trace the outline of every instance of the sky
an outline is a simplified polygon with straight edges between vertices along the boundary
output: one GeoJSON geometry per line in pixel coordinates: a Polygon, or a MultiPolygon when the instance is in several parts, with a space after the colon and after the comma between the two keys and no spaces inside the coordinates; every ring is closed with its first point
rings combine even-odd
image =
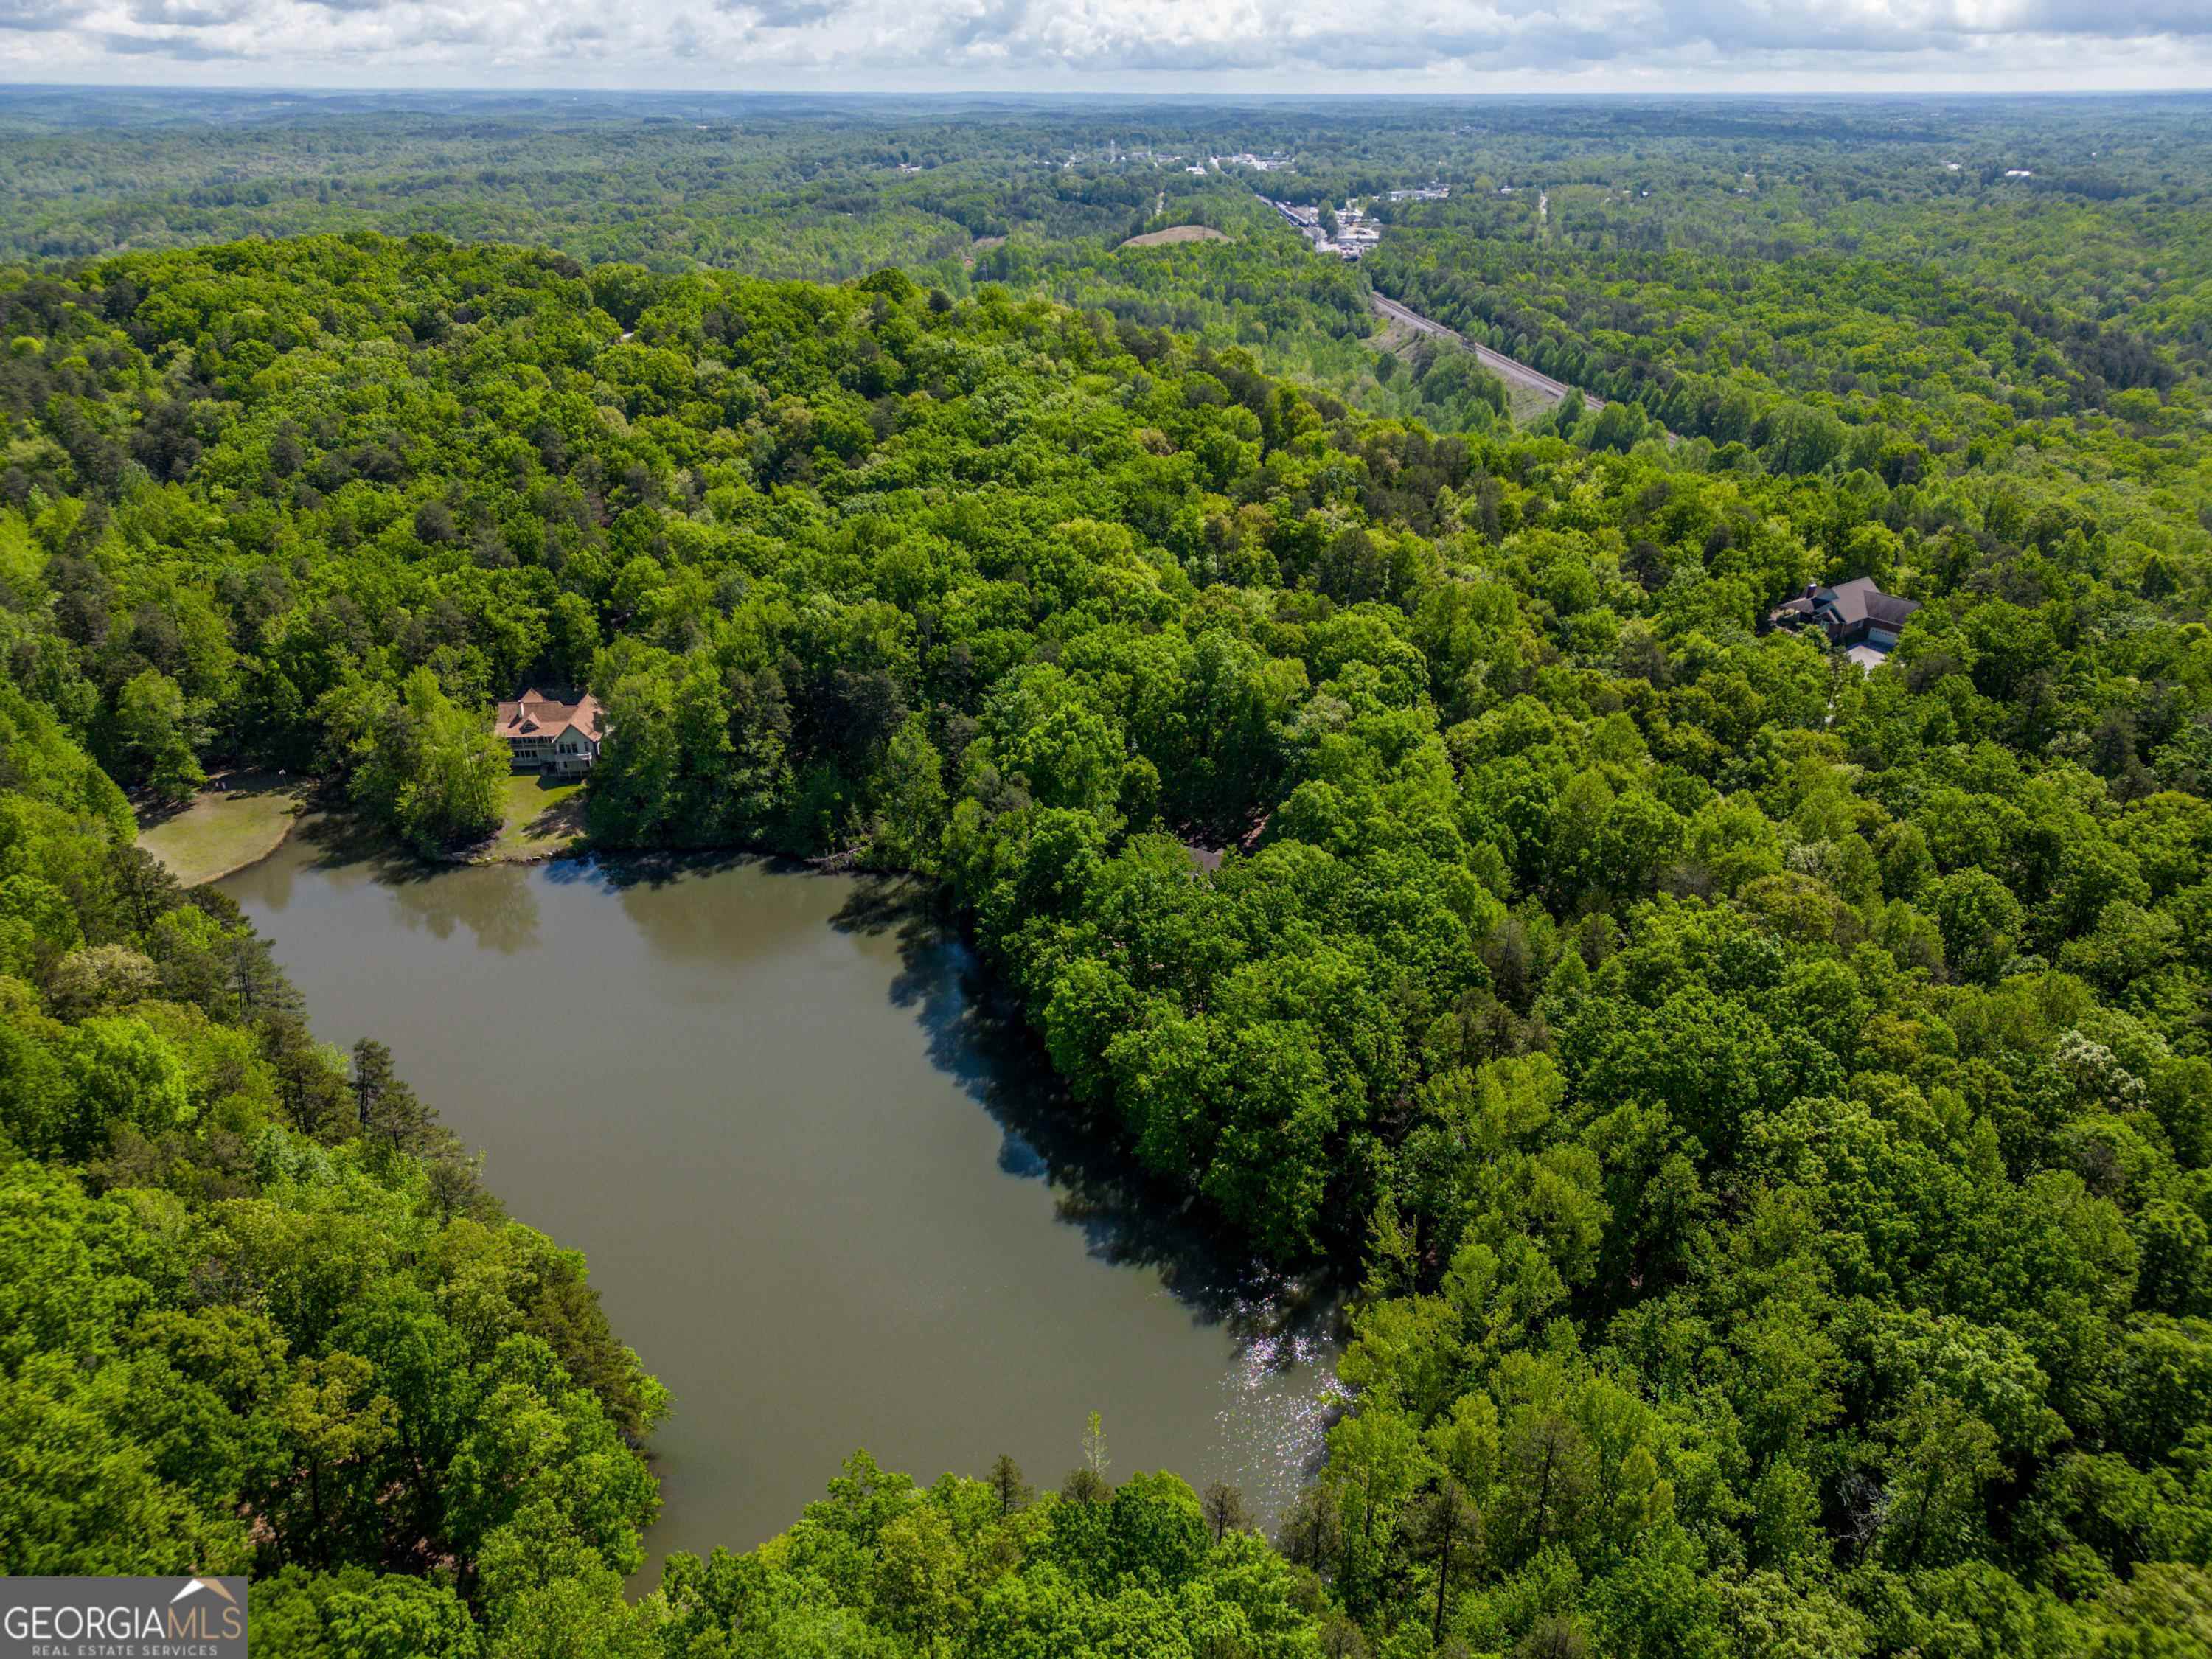
{"type": "Polygon", "coordinates": [[[2081,91],[2212,88],[2212,0],[0,0],[0,82],[243,87],[576,88],[765,91],[1315,92],[2081,91]]]}

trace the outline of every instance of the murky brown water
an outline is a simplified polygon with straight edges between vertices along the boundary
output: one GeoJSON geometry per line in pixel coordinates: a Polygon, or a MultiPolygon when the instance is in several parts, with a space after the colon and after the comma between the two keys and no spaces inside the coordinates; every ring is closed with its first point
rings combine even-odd
{"type": "Polygon", "coordinates": [[[1241,1279],[1067,1131],[1026,1045],[988,1012],[967,951],[926,919],[906,885],[740,862],[653,879],[586,864],[396,872],[339,859],[297,836],[270,859],[220,883],[274,944],[326,1041],[378,1036],[453,1130],[487,1153],[487,1179],[516,1217],[584,1251],[614,1326],[676,1395],[675,1413],[654,1438],[666,1499],[653,1552],[750,1547],[787,1525],[855,1447],[926,1480],[945,1470],[979,1474],[1003,1450],[1045,1485],[1076,1463],[1086,1413],[1102,1412],[1116,1474],[1158,1468],[1236,1482],[1266,1515],[1288,1501],[1316,1455],[1333,1351],[1312,1317],[1286,1320],[1266,1286],[1241,1279]]]}

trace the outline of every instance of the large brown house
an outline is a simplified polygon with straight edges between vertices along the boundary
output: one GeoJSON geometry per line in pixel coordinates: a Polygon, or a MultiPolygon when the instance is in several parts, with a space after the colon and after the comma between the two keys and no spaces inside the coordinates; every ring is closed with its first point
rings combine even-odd
{"type": "Polygon", "coordinates": [[[1770,623],[1792,628],[1816,623],[1826,631],[1833,645],[1868,668],[1878,664],[1896,645],[1907,619],[1921,607],[1919,602],[1884,592],[1869,578],[1861,577],[1830,587],[1808,584],[1802,594],[1778,606],[1770,614],[1770,623]]]}
{"type": "Polygon", "coordinates": [[[516,770],[574,774],[587,771],[598,757],[606,729],[604,711],[588,693],[573,702],[553,698],[532,689],[499,704],[493,733],[507,744],[516,770]]]}

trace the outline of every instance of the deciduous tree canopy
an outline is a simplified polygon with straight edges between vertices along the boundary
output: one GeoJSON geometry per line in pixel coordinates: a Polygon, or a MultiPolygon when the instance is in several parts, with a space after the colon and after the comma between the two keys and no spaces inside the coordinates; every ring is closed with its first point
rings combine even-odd
{"type": "Polygon", "coordinates": [[[891,271],[836,289],[362,234],[136,256],[5,283],[19,506],[0,514],[7,792],[0,805],[0,1113],[9,1163],[4,1564],[11,1572],[252,1565],[270,1650],[738,1653],[2194,1653],[2212,1589],[2212,1066],[2205,1029],[2212,683],[2203,526],[2124,490],[2073,506],[2049,479],[1890,476],[1844,448],[1818,466],[1732,467],[1710,447],[1427,430],[1269,379],[1253,358],[986,285],[959,299],[891,271]],[[597,1314],[576,1259],[498,1216],[380,1048],[325,1055],[234,912],[153,872],[107,776],[179,789],[203,756],[343,776],[424,846],[483,822],[489,704],[524,684],[582,681],[612,721],[589,795],[592,835],[610,848],[746,843],[935,871],[1082,1104],[1263,1257],[1361,1282],[1328,1467],[1270,1552],[1171,1474],[1109,1480],[1101,1451],[1059,1495],[1022,1508],[1019,1474],[920,1488],[857,1460],[788,1536],[750,1555],[673,1564],[662,1596],[622,1601],[654,1488],[635,1449],[662,1401],[597,1314]],[[1869,574],[1923,605],[1872,673],[1763,616],[1808,582],[1869,574]]]}

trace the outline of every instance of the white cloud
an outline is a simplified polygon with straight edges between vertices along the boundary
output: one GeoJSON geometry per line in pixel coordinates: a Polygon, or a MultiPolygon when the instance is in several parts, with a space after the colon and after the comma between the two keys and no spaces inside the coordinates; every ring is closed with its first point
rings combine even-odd
{"type": "Polygon", "coordinates": [[[611,87],[799,90],[1497,90],[1931,88],[2005,89],[2200,86],[2212,81],[2212,0],[1416,0],[1364,9],[1332,0],[672,0],[627,9],[597,0],[0,0],[0,79],[356,87],[611,87]]]}

